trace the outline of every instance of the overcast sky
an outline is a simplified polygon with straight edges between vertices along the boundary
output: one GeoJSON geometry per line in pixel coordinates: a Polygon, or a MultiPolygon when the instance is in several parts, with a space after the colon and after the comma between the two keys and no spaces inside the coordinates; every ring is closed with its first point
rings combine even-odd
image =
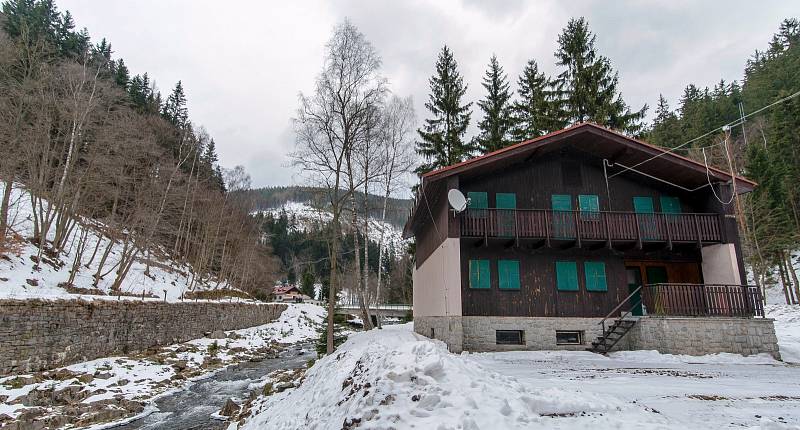
{"type": "MultiPolygon", "coordinates": [[[[757,49],[764,49],[783,18],[800,16],[800,0],[725,1],[522,1],[437,0],[265,1],[145,0],[56,0],[60,9],[72,12],[78,27],[87,27],[95,42],[104,37],[111,42],[115,58],[123,58],[133,74],[148,72],[163,93],[168,93],[178,80],[184,81],[191,120],[205,127],[215,139],[222,167],[245,166],[256,186],[299,184],[301,179],[290,166],[286,154],[295,146],[290,121],[297,107],[298,92],[310,92],[322,64],[323,48],[334,25],[347,17],[366,35],[383,57],[384,73],[396,95],[412,95],[420,122],[427,114],[424,107],[436,57],[443,44],[451,46],[468,86],[467,99],[474,102],[484,95],[480,83],[489,58],[494,52],[513,82],[529,58],[534,58],[549,75],[556,71],[553,54],[558,34],[571,17],[585,16],[597,38],[598,52],[610,58],[619,75],[624,98],[635,110],[648,103],[651,115],[659,93],[663,93],[673,107],[687,83],[709,87],[720,80],[741,79],[745,59],[757,49]]],[[[481,115],[476,105],[472,123],[481,115]]]]}

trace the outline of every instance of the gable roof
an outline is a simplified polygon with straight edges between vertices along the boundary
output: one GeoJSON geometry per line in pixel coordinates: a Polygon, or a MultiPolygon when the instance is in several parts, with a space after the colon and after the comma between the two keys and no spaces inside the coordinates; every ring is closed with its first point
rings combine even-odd
{"type": "MultiPolygon", "coordinates": [[[[751,180],[738,176],[733,177],[727,172],[691,159],[591,122],[584,122],[532,139],[528,140],[458,163],[431,171],[421,175],[421,192],[425,192],[428,188],[444,179],[455,175],[469,177],[485,174],[501,170],[513,164],[566,147],[571,147],[607,160],[613,165],[608,171],[609,175],[619,174],[637,175],[631,171],[626,172],[626,168],[635,167],[636,171],[691,189],[698,188],[710,182],[729,182],[735,178],[737,188],[739,193],[751,192],[757,184],[751,180]]],[[[414,210],[404,230],[408,233],[418,211],[414,210]]]]}

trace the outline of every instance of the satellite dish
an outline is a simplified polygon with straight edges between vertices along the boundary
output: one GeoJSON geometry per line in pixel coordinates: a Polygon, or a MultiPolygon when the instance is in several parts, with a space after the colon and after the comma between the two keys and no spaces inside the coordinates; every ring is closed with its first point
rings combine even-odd
{"type": "Polygon", "coordinates": [[[468,204],[467,200],[463,194],[459,190],[455,189],[451,189],[448,193],[448,201],[450,205],[455,212],[459,213],[465,210],[468,204]]]}

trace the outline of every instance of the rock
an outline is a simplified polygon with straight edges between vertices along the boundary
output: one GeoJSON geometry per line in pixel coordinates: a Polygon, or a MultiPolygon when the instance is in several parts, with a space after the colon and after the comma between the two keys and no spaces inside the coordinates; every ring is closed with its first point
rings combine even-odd
{"type": "Polygon", "coordinates": [[[38,280],[36,279],[26,279],[26,283],[30,286],[36,287],[37,285],[38,287],[38,280]]]}
{"type": "Polygon", "coordinates": [[[48,374],[48,377],[51,379],[62,381],[70,379],[75,378],[78,374],[65,368],[62,368],[48,374]]]}
{"type": "Polygon", "coordinates": [[[178,360],[174,362],[173,361],[172,366],[176,372],[180,372],[184,371],[187,367],[187,361],[185,360],[178,360]]]}
{"type": "Polygon", "coordinates": [[[207,335],[208,338],[215,339],[225,339],[226,337],[224,331],[220,330],[215,330],[207,335]]]}
{"type": "Polygon", "coordinates": [[[99,379],[108,379],[112,377],[113,375],[109,372],[102,372],[98,371],[94,373],[94,378],[99,379]]]}
{"type": "Polygon", "coordinates": [[[230,417],[239,411],[240,407],[234,402],[229,398],[225,403],[221,410],[220,410],[219,414],[223,416],[230,417]]]}
{"type": "Polygon", "coordinates": [[[85,384],[89,384],[90,383],[94,380],[94,376],[90,374],[81,374],[83,375],[79,375],[77,379],[81,382],[85,384]]]}

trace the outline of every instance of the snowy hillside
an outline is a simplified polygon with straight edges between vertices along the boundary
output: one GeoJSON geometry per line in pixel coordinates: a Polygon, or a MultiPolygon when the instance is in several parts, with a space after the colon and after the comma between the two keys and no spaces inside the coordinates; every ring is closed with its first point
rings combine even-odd
{"type": "MultiPolygon", "coordinates": [[[[115,268],[120,258],[122,245],[118,243],[112,247],[101,273],[105,274],[94,287],[94,276],[98,269],[102,254],[110,239],[101,232],[96,221],[84,219],[73,231],[65,251],[58,261],[43,258],[43,262],[38,269],[34,268],[38,248],[28,240],[33,234],[32,208],[30,198],[24,190],[16,188],[12,191],[11,207],[9,218],[12,239],[8,249],[0,250],[0,298],[61,298],[83,296],[82,298],[100,298],[109,293],[115,277],[115,268]],[[84,232],[88,233],[88,242],[72,287],[64,285],[69,278],[72,263],[78,253],[74,244],[78,237],[84,232]]],[[[146,272],[148,265],[141,254],[133,264],[120,289],[123,295],[151,297],[171,301],[177,301],[188,290],[192,276],[192,270],[189,266],[153,256],[149,266],[149,277],[146,272]]],[[[194,292],[227,287],[225,283],[218,285],[214,279],[196,283],[194,292]]]]}
{"type": "MultiPolygon", "coordinates": [[[[279,217],[284,211],[291,220],[293,216],[297,223],[297,228],[305,231],[315,224],[326,223],[332,219],[332,214],[327,211],[315,208],[305,202],[288,201],[280,206],[262,211],[262,213],[270,213],[274,217],[279,217]]],[[[368,234],[370,240],[377,243],[381,237],[381,233],[383,233],[383,240],[386,247],[397,250],[401,250],[407,243],[402,237],[402,230],[388,222],[383,222],[379,219],[371,218],[369,220],[370,226],[368,234]]],[[[350,219],[346,216],[343,223],[349,223],[350,219]]]]}

